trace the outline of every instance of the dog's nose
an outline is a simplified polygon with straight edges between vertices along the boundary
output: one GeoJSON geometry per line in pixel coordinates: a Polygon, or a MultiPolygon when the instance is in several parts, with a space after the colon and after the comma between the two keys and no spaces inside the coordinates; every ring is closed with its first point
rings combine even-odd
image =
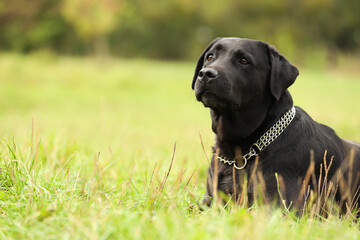
{"type": "Polygon", "coordinates": [[[207,81],[209,81],[217,78],[218,74],[217,70],[216,70],[212,68],[203,68],[199,73],[198,78],[199,76],[200,80],[207,81]]]}

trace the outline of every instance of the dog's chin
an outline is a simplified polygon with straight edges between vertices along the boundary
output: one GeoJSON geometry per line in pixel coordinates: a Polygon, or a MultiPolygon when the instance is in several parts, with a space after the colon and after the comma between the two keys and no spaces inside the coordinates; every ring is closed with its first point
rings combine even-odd
{"type": "Polygon", "coordinates": [[[199,96],[198,100],[203,103],[204,106],[212,109],[221,110],[235,110],[239,108],[239,105],[235,103],[229,101],[225,99],[220,98],[214,94],[213,93],[205,92],[199,96]]]}

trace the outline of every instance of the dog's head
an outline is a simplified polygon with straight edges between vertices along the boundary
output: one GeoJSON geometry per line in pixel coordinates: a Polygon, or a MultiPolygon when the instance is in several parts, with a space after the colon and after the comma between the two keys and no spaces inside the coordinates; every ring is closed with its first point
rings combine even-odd
{"type": "Polygon", "coordinates": [[[201,55],[198,61],[192,83],[192,87],[195,91],[196,98],[203,103],[205,107],[217,110],[233,110],[252,105],[264,105],[265,102],[278,101],[287,88],[292,85],[299,73],[297,68],[289,63],[289,61],[265,42],[255,40],[236,38],[218,38],[213,41],[201,55]]]}

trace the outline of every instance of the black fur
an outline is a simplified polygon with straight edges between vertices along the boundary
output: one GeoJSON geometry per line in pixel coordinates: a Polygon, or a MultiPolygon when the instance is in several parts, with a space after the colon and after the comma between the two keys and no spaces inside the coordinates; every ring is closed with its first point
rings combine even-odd
{"type": "MultiPolygon", "coordinates": [[[[281,116],[293,106],[293,100],[287,88],[293,84],[298,74],[298,69],[272,47],[264,42],[254,40],[235,38],[218,38],[211,43],[199,58],[196,68],[192,84],[197,100],[210,109],[212,124],[212,129],[216,135],[216,141],[213,149],[214,153],[218,149],[220,155],[229,159],[235,159],[236,148],[245,154],[251,145],[275,123],[281,116]],[[199,72],[204,68],[215,69],[218,74],[216,78],[199,77],[199,72]],[[211,54],[211,58],[206,58],[211,54]]],[[[337,176],[336,171],[341,169],[345,179],[350,179],[348,174],[349,170],[348,162],[350,149],[355,149],[356,153],[352,167],[351,180],[345,182],[354,194],[359,182],[360,158],[360,145],[356,142],[340,139],[332,129],[315,121],[300,107],[296,107],[296,116],[292,122],[279,137],[260,153],[257,167],[262,173],[263,179],[266,184],[266,199],[271,201],[277,199],[279,191],[275,174],[276,172],[283,181],[284,185],[282,196],[288,205],[297,203],[297,207],[302,206],[304,197],[298,201],[300,190],[310,163],[310,151],[314,153],[316,179],[319,179],[320,167],[324,160],[324,154],[327,150],[327,165],[333,156],[333,161],[328,174],[329,179],[337,176]]],[[[241,174],[250,176],[256,160],[252,157],[244,170],[235,170],[236,188],[233,187],[233,167],[219,162],[217,172],[218,182],[217,189],[229,195],[234,195],[235,190],[237,194],[242,191],[241,174]]],[[[209,205],[213,196],[214,157],[208,170],[207,191],[204,203],[209,205]]],[[[341,201],[345,192],[344,188],[339,190],[336,196],[337,200],[341,201]]],[[[250,183],[247,190],[249,199],[253,198],[253,187],[250,183]]],[[[312,189],[314,184],[308,183],[312,189]]]]}

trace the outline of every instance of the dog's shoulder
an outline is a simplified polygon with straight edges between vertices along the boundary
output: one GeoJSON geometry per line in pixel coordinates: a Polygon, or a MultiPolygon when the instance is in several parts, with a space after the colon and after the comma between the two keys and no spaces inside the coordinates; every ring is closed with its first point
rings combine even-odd
{"type": "Polygon", "coordinates": [[[324,124],[320,123],[315,120],[306,112],[300,107],[296,107],[297,113],[294,122],[293,128],[290,134],[294,134],[293,141],[297,142],[296,146],[309,156],[309,151],[314,151],[316,161],[322,162],[326,151],[329,158],[334,157],[335,164],[342,161],[345,157],[347,153],[350,148],[349,146],[356,146],[355,148],[360,150],[360,144],[348,140],[344,140],[338,135],[334,129],[324,124]]]}
{"type": "Polygon", "coordinates": [[[324,124],[318,122],[311,117],[305,110],[300,107],[296,106],[296,115],[294,119],[294,124],[296,129],[297,127],[299,132],[300,130],[304,138],[307,135],[317,138],[319,139],[317,140],[325,139],[323,140],[328,139],[329,141],[334,140],[340,144],[341,140],[338,136],[334,129],[324,124]]]}

